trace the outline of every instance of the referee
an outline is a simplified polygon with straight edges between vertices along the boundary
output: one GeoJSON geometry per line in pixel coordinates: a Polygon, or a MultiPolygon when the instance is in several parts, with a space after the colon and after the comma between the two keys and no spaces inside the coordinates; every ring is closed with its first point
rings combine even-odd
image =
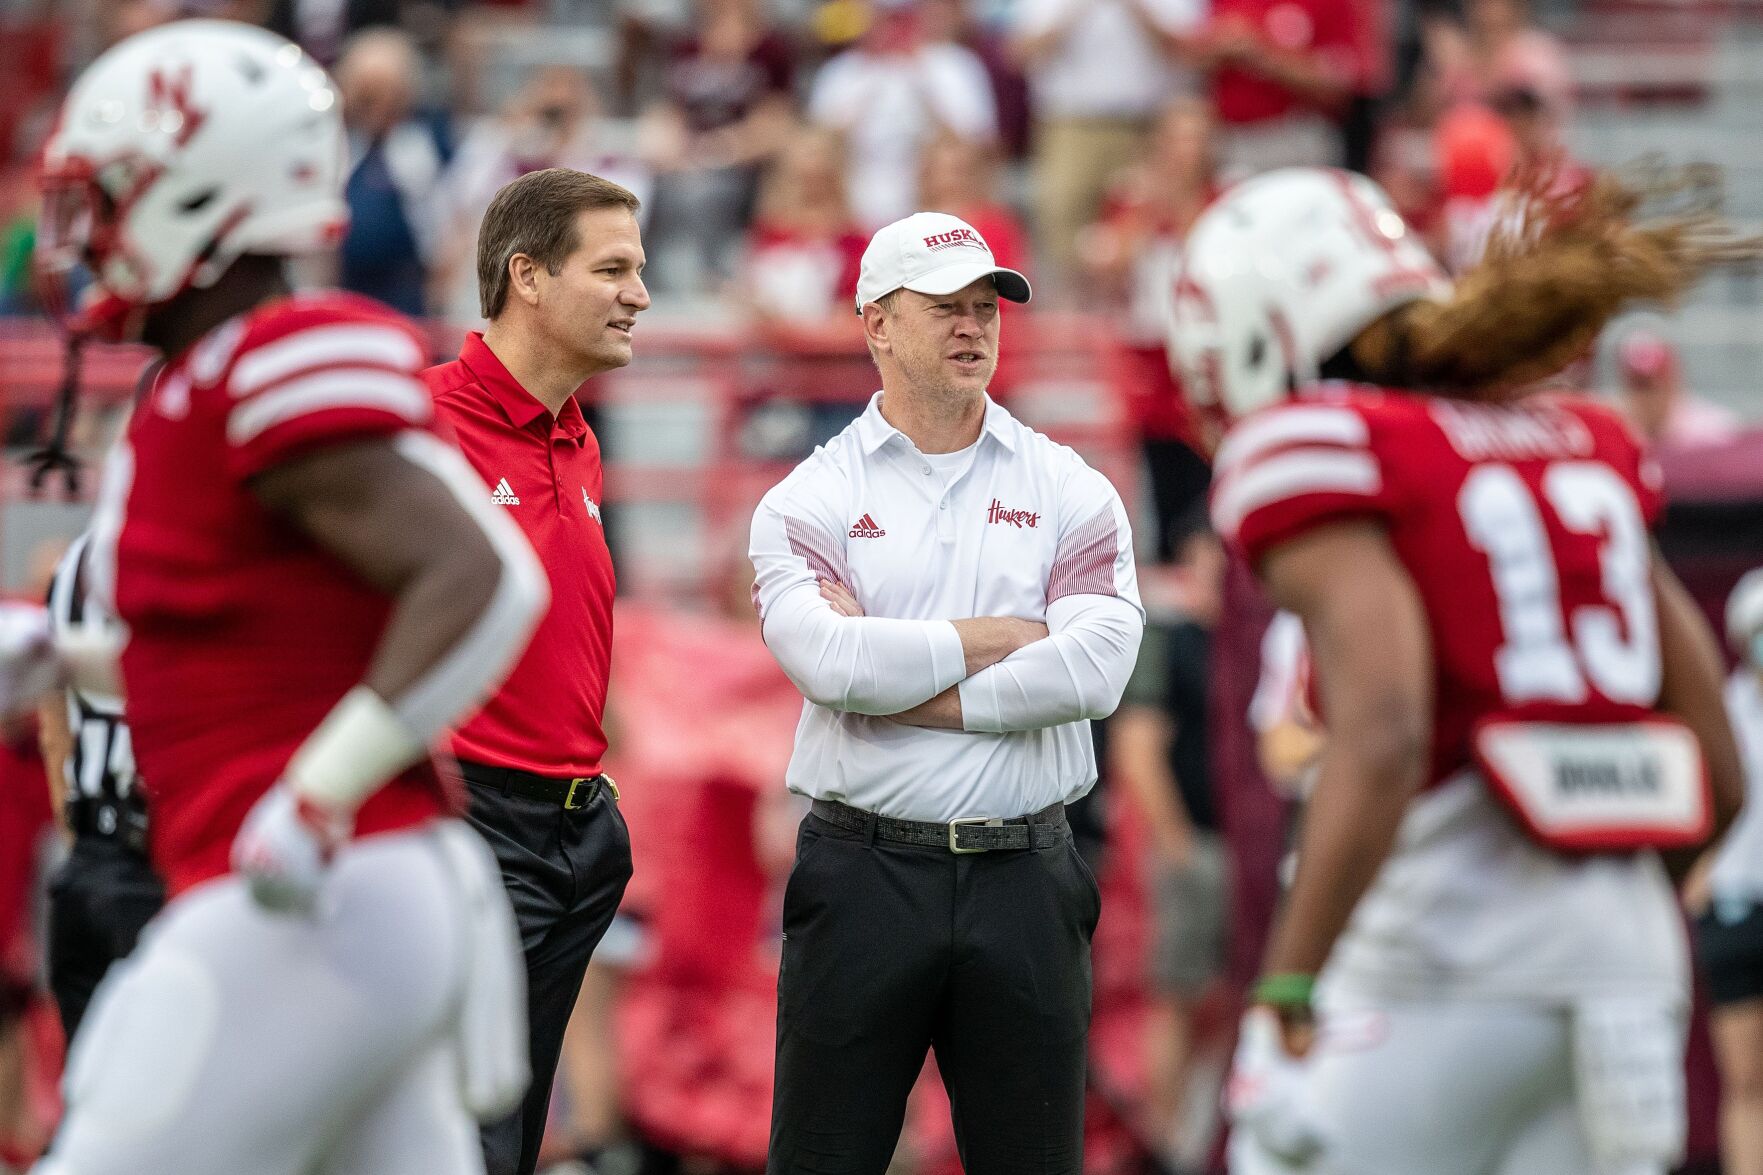
{"type": "MultiPolygon", "coordinates": [[[[48,978],[68,1041],[73,1040],[95,991],[113,963],[130,954],[142,929],[165,903],[163,885],[148,860],[146,848],[147,813],[120,699],[73,687],[46,699],[40,709],[40,739],[51,790],[73,839],[69,855],[49,884],[48,978]]],[[[82,629],[102,629],[112,624],[90,594],[89,533],[76,538],[56,569],[49,591],[49,618],[58,639],[82,629]]]]}
{"type": "Polygon", "coordinates": [[[586,379],[630,363],[634,317],[648,306],[634,195],[618,185],[582,172],[558,168],[528,173],[503,188],[489,206],[478,234],[478,276],[486,331],[467,335],[458,359],[425,372],[439,412],[485,483],[490,502],[515,518],[548,571],[552,602],[525,655],[481,714],[459,731],[453,745],[470,792],[470,819],[495,851],[519,925],[526,961],[532,1083],[520,1109],[483,1132],[487,1175],[531,1175],[537,1164],[561,1042],[590,956],[613,918],[631,874],[630,844],[612,780],[601,769],[615,578],[603,528],[601,451],[574,395],[586,379]]]}
{"type": "Polygon", "coordinates": [[[999,298],[1026,303],[1031,291],[1021,274],[998,267],[980,234],[953,216],[922,212],[879,230],[864,254],[855,300],[883,386],[859,418],[766,495],[754,518],[751,550],[765,641],[807,700],[787,774],[788,788],[813,798],[786,890],[769,1175],[881,1175],[889,1165],[913,1082],[932,1048],[950,1097],[960,1158],[969,1175],[1077,1175],[1081,1170],[1085,1058],[1091,992],[1089,946],[1101,899],[1073,845],[1064,812],[1097,778],[1088,720],[1113,711],[1133,667],[1142,628],[1128,522],[1114,488],[1070,451],[1024,426],[985,394],[999,355],[999,298]]]}

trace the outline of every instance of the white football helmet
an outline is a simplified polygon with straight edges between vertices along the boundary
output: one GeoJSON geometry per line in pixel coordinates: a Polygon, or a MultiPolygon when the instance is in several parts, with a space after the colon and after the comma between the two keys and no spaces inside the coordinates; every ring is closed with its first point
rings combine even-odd
{"type": "Polygon", "coordinates": [[[319,250],[339,241],[348,219],[342,193],[348,156],[337,94],[326,72],[294,44],[259,27],[222,20],[185,20],[147,30],[117,44],[92,63],[75,82],[43,151],[44,204],[39,231],[39,264],[52,277],[83,261],[112,308],[137,309],[167,301],[188,287],[210,285],[243,253],[290,255],[319,250]]]}
{"type": "Polygon", "coordinates": [[[1293,387],[1317,378],[1318,368],[1372,322],[1400,304],[1449,291],[1446,275],[1403,221],[1384,192],[1366,177],[1333,168],[1289,168],[1266,173],[1229,189],[1198,219],[1186,239],[1169,329],[1170,353],[1192,402],[1219,423],[1226,423],[1287,397],[1293,387]]]}

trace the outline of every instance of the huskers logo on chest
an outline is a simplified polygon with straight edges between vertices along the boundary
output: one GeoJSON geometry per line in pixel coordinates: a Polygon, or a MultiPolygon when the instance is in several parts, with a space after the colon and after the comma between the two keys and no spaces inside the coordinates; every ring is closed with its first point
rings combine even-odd
{"type": "Polygon", "coordinates": [[[1039,512],[1006,508],[998,499],[992,499],[987,514],[989,524],[1006,524],[1021,528],[1037,528],[1040,516],[1039,512]]]}

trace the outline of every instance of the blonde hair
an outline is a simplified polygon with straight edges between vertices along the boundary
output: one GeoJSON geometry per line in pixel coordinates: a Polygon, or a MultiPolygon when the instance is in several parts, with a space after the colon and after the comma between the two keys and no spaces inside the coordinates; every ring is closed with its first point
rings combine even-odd
{"type": "Polygon", "coordinates": [[[1558,172],[1544,168],[1516,178],[1482,259],[1458,280],[1447,298],[1412,302],[1386,314],[1355,337],[1346,349],[1357,368],[1373,382],[1483,400],[1505,398],[1566,367],[1589,349],[1610,319],[1633,302],[1673,303],[1712,267],[1763,257],[1763,239],[1742,237],[1712,209],[1718,204],[1719,172],[1703,166],[1673,169],[1648,164],[1627,174],[1605,173],[1586,184],[1564,189],[1558,172]],[[1689,204],[1689,208],[1646,221],[1638,215],[1643,205],[1661,200],[1689,204]]]}

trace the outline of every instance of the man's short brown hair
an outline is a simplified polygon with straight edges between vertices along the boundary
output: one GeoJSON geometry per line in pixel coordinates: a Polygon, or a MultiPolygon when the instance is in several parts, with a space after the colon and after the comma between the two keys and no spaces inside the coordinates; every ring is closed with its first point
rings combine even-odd
{"type": "Polygon", "coordinates": [[[477,261],[481,311],[486,319],[496,319],[506,304],[509,282],[509,263],[516,254],[525,254],[552,274],[558,273],[563,263],[580,245],[576,225],[580,212],[604,208],[624,208],[634,215],[641,206],[637,197],[621,185],[588,173],[566,168],[550,168],[525,174],[503,187],[490,203],[479,229],[477,261]]]}

